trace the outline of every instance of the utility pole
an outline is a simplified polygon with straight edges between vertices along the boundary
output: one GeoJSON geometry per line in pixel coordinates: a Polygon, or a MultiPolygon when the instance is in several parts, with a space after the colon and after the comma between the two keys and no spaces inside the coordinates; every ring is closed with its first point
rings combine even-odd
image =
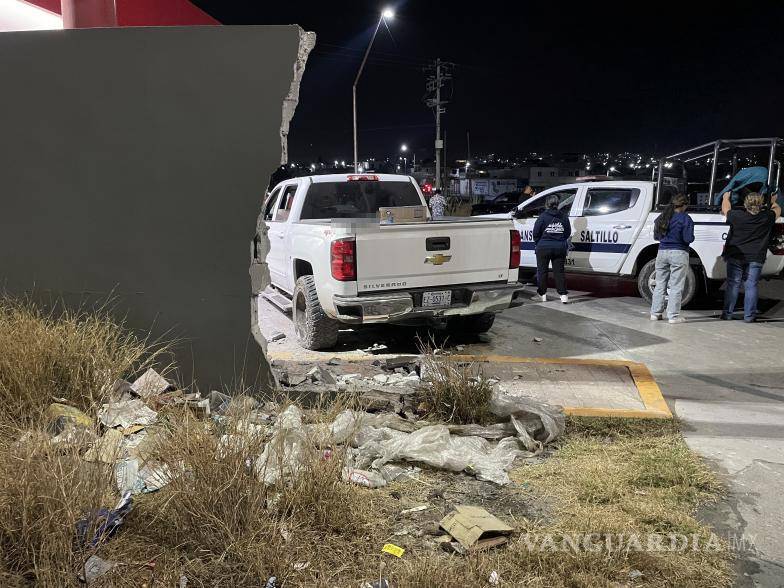
{"type": "Polygon", "coordinates": [[[436,162],[435,185],[437,189],[442,187],[442,155],[444,144],[441,135],[441,115],[447,111],[443,106],[449,102],[443,99],[441,90],[445,82],[452,79],[451,71],[454,64],[445,62],[439,58],[435,60],[434,64],[426,69],[430,74],[427,81],[426,88],[428,95],[425,101],[430,108],[433,108],[436,120],[436,131],[435,148],[436,162]]]}

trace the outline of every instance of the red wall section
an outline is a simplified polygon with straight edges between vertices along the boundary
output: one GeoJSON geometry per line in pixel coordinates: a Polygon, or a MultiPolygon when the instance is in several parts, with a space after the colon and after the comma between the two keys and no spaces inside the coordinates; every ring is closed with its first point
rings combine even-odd
{"type": "MultiPolygon", "coordinates": [[[[115,0],[118,26],[152,26],[219,25],[219,22],[186,0],[115,0]]],[[[60,0],[24,0],[30,3],[57,14],[61,14],[61,5],[60,0]]]]}

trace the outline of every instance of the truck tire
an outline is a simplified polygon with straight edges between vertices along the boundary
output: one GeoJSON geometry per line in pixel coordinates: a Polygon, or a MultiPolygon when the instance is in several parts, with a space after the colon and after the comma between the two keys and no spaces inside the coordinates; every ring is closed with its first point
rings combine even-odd
{"type": "Polygon", "coordinates": [[[338,338],[339,323],[326,315],[319,302],[314,278],[311,274],[300,277],[296,282],[292,302],[292,316],[298,343],[303,347],[310,350],[331,349],[337,344],[338,338]]]}
{"type": "MultiPolygon", "coordinates": [[[[637,283],[639,294],[649,305],[652,301],[653,291],[655,287],[655,265],[656,259],[654,258],[644,264],[638,275],[637,283]]],[[[694,300],[697,294],[699,281],[693,265],[690,264],[687,269],[686,280],[683,293],[681,306],[685,308],[694,300]]]]}
{"type": "Polygon", "coordinates": [[[472,315],[461,317],[461,320],[458,326],[463,332],[473,334],[480,334],[489,331],[493,326],[495,318],[495,313],[484,313],[482,314],[472,315]]]}

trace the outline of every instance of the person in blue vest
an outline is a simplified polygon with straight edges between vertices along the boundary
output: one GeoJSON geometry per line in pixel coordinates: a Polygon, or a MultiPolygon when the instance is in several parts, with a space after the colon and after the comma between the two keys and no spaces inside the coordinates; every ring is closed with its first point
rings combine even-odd
{"type": "Polygon", "coordinates": [[[556,288],[562,303],[568,303],[568,292],[566,288],[565,265],[572,229],[567,213],[558,208],[560,200],[558,196],[554,194],[547,197],[545,203],[545,209],[536,220],[533,230],[537,263],[537,294],[531,300],[545,302],[548,282],[550,265],[552,266],[556,288]]]}

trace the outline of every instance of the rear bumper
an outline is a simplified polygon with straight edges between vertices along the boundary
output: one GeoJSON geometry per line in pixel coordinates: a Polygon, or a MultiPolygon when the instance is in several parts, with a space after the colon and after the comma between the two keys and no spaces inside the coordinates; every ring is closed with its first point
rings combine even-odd
{"type": "Polygon", "coordinates": [[[421,300],[421,295],[417,296],[410,291],[394,292],[369,296],[348,296],[334,295],[333,300],[336,311],[336,319],[346,324],[367,324],[401,322],[419,319],[498,312],[511,307],[520,306],[523,300],[522,285],[518,283],[465,286],[460,288],[464,301],[453,303],[450,307],[436,308],[425,308],[415,305],[415,300],[421,300]]]}

